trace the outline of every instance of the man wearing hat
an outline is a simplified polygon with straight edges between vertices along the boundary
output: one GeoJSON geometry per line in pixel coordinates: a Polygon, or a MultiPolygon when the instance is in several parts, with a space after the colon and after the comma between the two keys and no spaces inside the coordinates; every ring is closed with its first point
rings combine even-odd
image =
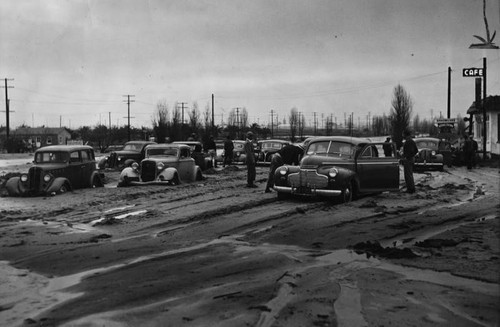
{"type": "Polygon", "coordinates": [[[273,155],[271,159],[270,168],[269,174],[266,186],[265,193],[270,193],[274,185],[274,175],[277,168],[285,164],[288,165],[298,165],[302,156],[304,152],[304,149],[302,145],[298,145],[288,144],[273,155]]]}
{"type": "Polygon", "coordinates": [[[248,136],[247,137],[244,148],[246,156],[247,174],[247,187],[253,188],[257,188],[258,186],[254,184],[254,183],[256,176],[256,163],[254,147],[253,140],[253,133],[249,131],[246,136],[248,136]]]}

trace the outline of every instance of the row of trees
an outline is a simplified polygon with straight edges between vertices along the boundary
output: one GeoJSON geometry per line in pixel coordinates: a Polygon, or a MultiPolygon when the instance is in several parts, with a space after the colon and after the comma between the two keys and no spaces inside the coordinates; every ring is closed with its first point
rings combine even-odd
{"type": "MultiPolygon", "coordinates": [[[[193,136],[198,140],[204,142],[212,136],[220,138],[228,135],[234,139],[242,139],[247,131],[252,131],[260,140],[273,136],[273,131],[269,127],[249,122],[248,115],[246,108],[235,108],[229,112],[226,126],[215,125],[210,106],[207,104],[201,113],[196,102],[189,108],[182,107],[177,103],[170,109],[165,99],[158,101],[150,126],[144,126],[138,128],[123,126],[114,126],[110,128],[104,125],[98,125],[93,128],[86,126],[70,131],[73,139],[80,139],[102,149],[113,144],[122,144],[129,140],[148,140],[153,138],[158,142],[165,142],[167,138],[173,141],[186,140],[193,136]]],[[[305,116],[295,107],[291,108],[288,118],[288,124],[285,117],[282,123],[287,124],[289,129],[286,137],[295,142],[306,135],[347,135],[364,137],[390,135],[398,145],[402,144],[402,136],[405,129],[411,130],[416,134],[436,135],[438,131],[434,121],[426,119],[421,119],[417,114],[412,120],[413,100],[409,94],[402,85],[397,85],[394,89],[389,113],[372,117],[369,126],[355,128],[352,115],[347,118],[343,126],[336,125],[331,116],[327,117],[322,129],[318,129],[314,126],[307,126],[305,116]]],[[[460,135],[465,131],[465,122],[458,115],[456,132],[460,135]]]]}

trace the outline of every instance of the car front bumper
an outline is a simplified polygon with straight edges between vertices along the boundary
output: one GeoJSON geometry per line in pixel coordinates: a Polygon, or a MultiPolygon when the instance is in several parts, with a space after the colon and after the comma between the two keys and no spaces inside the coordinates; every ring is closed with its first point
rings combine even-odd
{"type": "Polygon", "coordinates": [[[342,192],[341,190],[322,189],[314,188],[308,188],[306,189],[302,187],[275,186],[275,184],[274,189],[274,190],[278,192],[298,195],[307,196],[324,196],[331,197],[340,196],[342,192]]]}

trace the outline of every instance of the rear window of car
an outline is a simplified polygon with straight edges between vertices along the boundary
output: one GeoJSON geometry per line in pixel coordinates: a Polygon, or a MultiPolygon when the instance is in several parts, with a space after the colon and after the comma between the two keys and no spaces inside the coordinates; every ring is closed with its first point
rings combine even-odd
{"type": "Polygon", "coordinates": [[[284,144],[276,142],[268,142],[266,143],[262,143],[262,149],[281,149],[284,145],[284,144]]]}
{"type": "Polygon", "coordinates": [[[148,149],[147,152],[146,156],[149,157],[163,157],[168,156],[177,157],[178,149],[174,148],[151,148],[153,149],[148,149]]]}
{"type": "Polygon", "coordinates": [[[140,152],[142,149],[143,145],[141,144],[126,144],[123,148],[124,151],[136,151],[140,152]]]}
{"type": "Polygon", "coordinates": [[[67,152],[39,152],[36,154],[35,161],[37,163],[65,163],[69,160],[69,156],[67,152]]]}
{"type": "Polygon", "coordinates": [[[417,142],[416,143],[418,148],[437,148],[438,146],[437,142],[431,141],[419,141],[417,142]]]}

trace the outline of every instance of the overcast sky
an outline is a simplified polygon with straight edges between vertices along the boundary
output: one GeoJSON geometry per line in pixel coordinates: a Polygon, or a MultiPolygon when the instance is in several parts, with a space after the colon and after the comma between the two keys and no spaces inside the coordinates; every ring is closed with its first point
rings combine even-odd
{"type": "MultiPolygon", "coordinates": [[[[86,0],[0,1],[0,78],[15,79],[8,81],[12,129],[24,123],[29,126],[69,127],[102,124],[122,125],[126,124],[127,107],[124,95],[134,95],[131,106],[132,126],[150,126],[158,101],[166,101],[171,110],[176,102],[184,102],[189,109],[196,102],[201,111],[211,104],[211,94],[215,96],[216,123],[226,119],[232,107],[246,108],[251,122],[269,123],[271,110],[277,113],[281,122],[295,106],[311,122],[314,111],[320,120],[330,114],[343,124],[345,114],[354,113],[355,121],[366,122],[367,116],[389,114],[394,87],[400,82],[414,99],[414,114],[424,117],[446,115],[448,67],[452,67],[452,117],[464,114],[474,99],[474,78],[462,76],[462,67],[482,67],[483,57],[487,57],[487,94],[500,95],[500,50],[473,50],[468,45],[479,42],[472,35],[486,36],[482,0],[210,0],[86,0]]],[[[486,10],[490,31],[500,32],[500,0],[486,0],[486,10]]],[[[1,89],[0,108],[5,111],[5,92],[1,89]]],[[[0,125],[5,126],[5,112],[0,112],[0,125]]],[[[500,45],[500,35],[493,42],[500,45]]]]}

